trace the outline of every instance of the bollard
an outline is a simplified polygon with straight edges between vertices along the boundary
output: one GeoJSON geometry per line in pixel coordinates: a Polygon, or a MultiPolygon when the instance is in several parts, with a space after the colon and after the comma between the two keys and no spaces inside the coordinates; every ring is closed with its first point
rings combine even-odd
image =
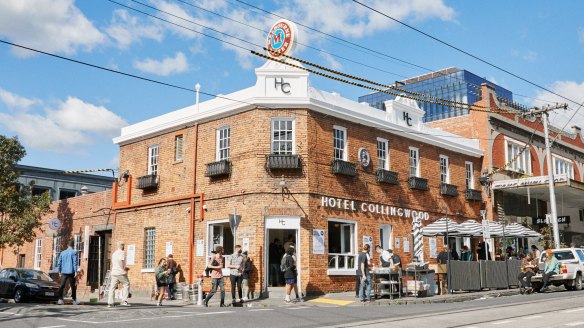
{"type": "Polygon", "coordinates": [[[197,305],[200,305],[199,306],[203,305],[203,292],[202,294],[203,286],[203,275],[198,275],[197,277],[198,279],[197,292],[198,290],[197,305]]]}

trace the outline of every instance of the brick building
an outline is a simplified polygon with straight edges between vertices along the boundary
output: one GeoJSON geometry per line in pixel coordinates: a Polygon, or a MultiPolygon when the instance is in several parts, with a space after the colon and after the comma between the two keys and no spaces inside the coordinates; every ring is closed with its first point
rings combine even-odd
{"type": "MultiPolygon", "coordinates": [[[[158,259],[171,253],[181,266],[180,281],[188,283],[203,273],[214,246],[223,245],[229,258],[234,244],[242,244],[254,261],[250,284],[255,293],[273,290],[268,285],[270,244],[275,238],[294,241],[298,252],[301,289],[307,293],[353,289],[357,253],[364,241],[394,249],[406,263],[411,261],[412,243],[412,217],[419,217],[427,223],[447,215],[457,220],[478,219],[482,201],[478,180],[483,154],[476,141],[426,126],[422,121],[423,113],[414,102],[403,98],[386,102],[386,112],[308,86],[308,73],[273,62],[268,62],[256,70],[257,82],[255,86],[126,127],[114,142],[120,146],[120,172],[125,172],[113,188],[114,223],[113,239],[126,242],[131,260],[130,275],[134,290],[151,288],[158,259]],[[230,229],[229,218],[234,213],[242,219],[234,237],[230,229]]],[[[430,257],[429,243],[425,243],[425,259],[430,257]]]]}

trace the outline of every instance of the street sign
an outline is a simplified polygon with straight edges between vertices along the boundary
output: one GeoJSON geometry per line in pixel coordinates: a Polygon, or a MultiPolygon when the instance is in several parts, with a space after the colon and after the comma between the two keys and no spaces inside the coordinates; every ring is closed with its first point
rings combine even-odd
{"type": "Polygon", "coordinates": [[[241,220],[241,215],[239,215],[229,214],[229,225],[233,235],[235,235],[235,231],[236,231],[241,220]]]}
{"type": "MultiPolygon", "coordinates": [[[[532,217],[532,221],[534,225],[544,225],[552,223],[550,222],[545,218],[547,217],[532,217]]],[[[567,225],[571,223],[571,221],[570,216],[558,216],[557,219],[558,224],[563,224],[567,225]]]]}
{"type": "Polygon", "coordinates": [[[483,234],[483,238],[486,239],[491,238],[490,235],[490,230],[489,221],[487,220],[482,220],[483,234]]]}

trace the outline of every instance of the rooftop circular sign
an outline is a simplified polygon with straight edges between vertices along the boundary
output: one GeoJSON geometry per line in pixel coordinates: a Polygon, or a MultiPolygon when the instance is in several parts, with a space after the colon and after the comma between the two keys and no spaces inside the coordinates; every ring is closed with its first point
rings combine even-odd
{"type": "Polygon", "coordinates": [[[295,47],[296,43],[297,32],[297,28],[295,24],[287,20],[282,19],[278,21],[273,25],[268,34],[267,43],[267,48],[270,55],[274,57],[279,57],[283,55],[287,55],[292,52],[295,47]]]}

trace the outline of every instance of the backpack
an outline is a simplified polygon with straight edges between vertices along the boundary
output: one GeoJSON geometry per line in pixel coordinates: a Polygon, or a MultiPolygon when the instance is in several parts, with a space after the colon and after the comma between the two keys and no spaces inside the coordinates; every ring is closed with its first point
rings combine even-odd
{"type": "Polygon", "coordinates": [[[291,269],[291,265],[290,265],[288,260],[290,256],[291,255],[284,255],[281,260],[281,262],[280,266],[281,272],[285,272],[291,269]]]}

